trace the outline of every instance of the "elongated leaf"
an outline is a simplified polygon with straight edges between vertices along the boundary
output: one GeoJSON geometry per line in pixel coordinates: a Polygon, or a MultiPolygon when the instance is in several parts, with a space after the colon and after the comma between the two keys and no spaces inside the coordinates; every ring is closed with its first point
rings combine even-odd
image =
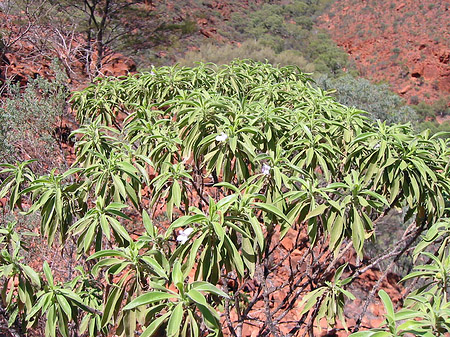
{"type": "Polygon", "coordinates": [[[159,317],[152,321],[152,322],[143,332],[140,337],[151,337],[158,329],[161,325],[171,314],[171,312],[169,312],[159,317]]]}
{"type": "Polygon", "coordinates": [[[117,311],[117,306],[120,305],[119,300],[124,290],[121,286],[123,285],[123,282],[120,282],[118,286],[114,287],[115,288],[111,291],[109,295],[106,303],[103,310],[103,315],[100,324],[102,328],[106,326],[111,320],[115,311],[117,311]]]}
{"type": "Polygon", "coordinates": [[[276,206],[266,203],[254,203],[254,205],[255,207],[264,211],[268,213],[273,214],[285,221],[285,222],[289,224],[289,220],[287,218],[276,206]]]}
{"type": "Polygon", "coordinates": [[[310,292],[302,298],[301,302],[298,304],[299,308],[302,308],[300,315],[302,315],[307,312],[317,303],[317,299],[323,295],[327,289],[324,287],[320,287],[310,292]]]}
{"type": "Polygon", "coordinates": [[[226,298],[230,298],[229,297],[226,293],[219,289],[215,286],[208,282],[202,281],[197,281],[193,283],[192,284],[192,288],[197,290],[198,291],[203,291],[221,296],[226,298]]]}
{"type": "Polygon", "coordinates": [[[47,280],[47,281],[50,285],[54,285],[54,283],[52,273],[48,264],[47,261],[44,261],[43,268],[44,274],[47,280]]]}
{"type": "Polygon", "coordinates": [[[326,204],[323,204],[318,206],[309,212],[305,218],[305,221],[309,219],[323,214],[324,212],[328,207],[326,204]]]}
{"type": "Polygon", "coordinates": [[[388,315],[393,318],[395,317],[395,314],[393,305],[391,300],[389,296],[384,290],[380,290],[378,294],[382,301],[386,310],[387,315],[388,315]]]}
{"type": "Polygon", "coordinates": [[[177,296],[173,294],[168,293],[166,292],[154,291],[142,295],[138,297],[126,305],[123,309],[124,310],[130,310],[135,308],[139,306],[150,304],[155,302],[164,301],[164,300],[177,298],[177,296]]]}
{"type": "Polygon", "coordinates": [[[65,297],[61,295],[56,295],[57,300],[63,311],[65,313],[69,320],[71,320],[72,315],[72,311],[71,307],[69,303],[65,297]]]}
{"type": "Polygon", "coordinates": [[[178,336],[180,331],[182,319],[183,319],[183,302],[181,302],[177,304],[175,308],[172,312],[169,319],[167,327],[167,336],[170,337],[174,336],[178,336]]]}

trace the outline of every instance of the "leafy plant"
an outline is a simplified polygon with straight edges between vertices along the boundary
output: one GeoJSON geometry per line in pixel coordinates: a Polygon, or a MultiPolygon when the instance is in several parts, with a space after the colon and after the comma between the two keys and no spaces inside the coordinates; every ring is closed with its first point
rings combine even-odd
{"type": "MultiPolygon", "coordinates": [[[[112,330],[124,336],[165,334],[169,336],[220,336],[225,333],[240,337],[245,326],[251,325],[259,329],[259,335],[315,335],[315,326],[346,326],[344,310],[347,301],[355,298],[347,288],[369,269],[384,260],[393,263],[413,247],[422,232],[430,231],[415,252],[425,258],[405,280],[422,276],[425,288],[414,289],[399,316],[389,313],[388,329],[376,332],[395,334],[404,331],[396,324],[412,309],[424,323],[423,328],[414,330],[439,332],[446,328],[448,305],[444,289],[448,286],[448,255],[444,249],[429,253],[424,251],[446,241],[448,228],[443,225],[448,214],[446,199],[450,192],[448,154],[448,142],[426,131],[416,135],[410,126],[371,121],[364,112],[338,103],[326,92],[317,88],[308,77],[293,66],[278,68],[266,63],[235,61],[228,65],[202,64],[194,68],[176,66],[155,68],[150,72],[119,79],[101,79],[71,97],[82,127],[72,134],[77,137],[77,158],[72,168],[64,172],[54,170],[37,178],[26,170],[26,164],[6,165],[2,196],[7,196],[11,207],[23,206],[23,213],[42,215],[40,234],[51,248],[73,249],[73,258],[79,258],[77,272],[66,282],[55,280],[48,264],[44,263],[41,285],[32,283],[28,306],[23,307],[23,299],[9,295],[8,307],[20,307],[19,321],[29,326],[46,319],[47,335],[80,333],[98,336],[112,330]],[[399,208],[404,212],[397,225],[406,230],[388,252],[383,251],[371,260],[350,266],[343,257],[354,252],[358,260],[363,260],[366,243],[375,239],[377,224],[399,208]],[[119,112],[128,115],[122,123],[118,117],[119,112]]],[[[18,255],[9,250],[4,263],[9,266],[18,255]]],[[[12,237],[6,229],[3,241],[10,242],[12,237]]],[[[30,273],[22,276],[31,283],[30,273]]],[[[17,276],[27,269],[19,267],[17,276]]],[[[359,330],[358,322],[351,330],[359,330]]]]}

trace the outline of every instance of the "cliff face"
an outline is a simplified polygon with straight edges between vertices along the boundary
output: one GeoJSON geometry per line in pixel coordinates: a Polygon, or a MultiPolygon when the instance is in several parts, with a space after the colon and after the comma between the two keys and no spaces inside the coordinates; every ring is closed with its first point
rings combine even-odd
{"type": "Polygon", "coordinates": [[[407,0],[403,1],[391,0],[338,0],[325,14],[320,17],[319,26],[328,30],[338,45],[344,48],[355,62],[362,75],[374,81],[388,81],[394,90],[405,98],[411,103],[415,103],[419,100],[428,102],[432,102],[450,95],[450,0],[407,0]]]}

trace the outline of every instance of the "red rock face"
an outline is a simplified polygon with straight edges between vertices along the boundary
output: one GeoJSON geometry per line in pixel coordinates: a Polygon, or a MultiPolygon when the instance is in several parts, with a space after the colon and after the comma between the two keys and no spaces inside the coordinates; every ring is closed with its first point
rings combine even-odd
{"type": "Polygon", "coordinates": [[[374,81],[387,81],[391,84],[393,89],[408,100],[415,96],[419,99],[430,103],[439,99],[450,95],[450,0],[407,0],[400,2],[392,0],[380,1],[341,0],[335,2],[328,12],[320,18],[320,27],[327,29],[335,41],[347,51],[355,62],[362,75],[374,81]]]}
{"type": "Polygon", "coordinates": [[[136,65],[133,60],[122,55],[123,54],[115,53],[108,57],[107,57],[103,66],[102,69],[103,74],[107,76],[125,76],[131,73],[136,71],[136,65]]]}

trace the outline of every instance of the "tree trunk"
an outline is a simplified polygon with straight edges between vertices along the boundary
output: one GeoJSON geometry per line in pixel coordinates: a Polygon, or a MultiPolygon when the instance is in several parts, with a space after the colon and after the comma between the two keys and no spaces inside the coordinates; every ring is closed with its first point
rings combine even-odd
{"type": "Polygon", "coordinates": [[[103,64],[104,50],[104,35],[107,24],[108,18],[110,11],[110,7],[112,0],[106,0],[102,12],[102,18],[97,28],[96,45],[97,53],[97,57],[95,69],[95,77],[99,74],[103,64]]]}

